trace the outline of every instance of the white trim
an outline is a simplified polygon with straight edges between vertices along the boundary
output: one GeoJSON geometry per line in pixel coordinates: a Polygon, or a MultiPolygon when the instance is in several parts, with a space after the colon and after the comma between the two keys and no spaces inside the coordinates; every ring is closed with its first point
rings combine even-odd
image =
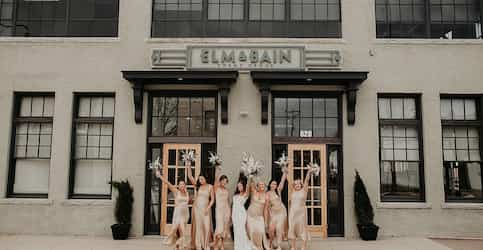
{"type": "Polygon", "coordinates": [[[113,200],[106,200],[88,199],[74,199],[70,200],[65,200],[61,202],[61,205],[64,206],[107,206],[109,207],[114,205],[114,204],[113,200]]]}
{"type": "Polygon", "coordinates": [[[120,42],[120,37],[0,37],[0,43],[25,44],[33,44],[37,43],[42,44],[47,43],[53,43],[78,44],[76,43],[86,44],[93,43],[91,44],[106,43],[116,43],[120,42]]]}
{"type": "Polygon", "coordinates": [[[376,208],[381,209],[429,209],[433,208],[431,203],[419,202],[379,202],[376,204],[376,208]]]}
{"type": "Polygon", "coordinates": [[[258,37],[250,38],[193,38],[189,37],[183,38],[151,38],[146,38],[146,42],[150,44],[161,43],[189,44],[191,43],[202,44],[208,44],[212,43],[217,45],[224,44],[295,44],[307,44],[330,45],[338,44],[342,45],[347,43],[344,39],[340,38],[262,38],[258,37]]]}
{"type": "Polygon", "coordinates": [[[473,210],[483,210],[483,203],[442,203],[441,207],[444,209],[456,209],[473,210]]]}
{"type": "Polygon", "coordinates": [[[390,44],[399,45],[483,45],[483,39],[454,39],[450,40],[446,39],[375,39],[374,38],[373,43],[377,45],[386,45],[390,44]]]}
{"type": "Polygon", "coordinates": [[[4,199],[0,199],[0,205],[41,205],[50,206],[53,204],[53,200],[49,199],[40,199],[34,198],[36,199],[28,198],[2,198],[4,199]]]}

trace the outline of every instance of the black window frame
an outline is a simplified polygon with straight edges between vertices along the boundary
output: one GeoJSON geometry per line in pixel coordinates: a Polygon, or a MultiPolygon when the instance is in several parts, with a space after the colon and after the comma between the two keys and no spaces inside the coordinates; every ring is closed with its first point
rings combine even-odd
{"type": "Polygon", "coordinates": [[[110,200],[112,196],[112,185],[113,184],[109,183],[110,187],[110,192],[108,195],[100,194],[83,194],[74,192],[75,184],[76,162],[78,160],[76,157],[76,126],[78,123],[101,124],[112,124],[111,158],[111,175],[110,182],[112,181],[114,160],[113,157],[114,148],[115,118],[115,104],[114,107],[114,113],[112,117],[102,117],[94,118],[96,117],[80,118],[78,117],[80,100],[83,97],[87,97],[91,98],[96,97],[110,97],[114,98],[114,104],[116,97],[114,92],[104,92],[100,93],[96,92],[77,92],[74,93],[73,104],[72,120],[71,133],[71,142],[70,163],[69,172],[68,195],[68,199],[105,199],[110,200]]]}
{"type": "MultiPolygon", "coordinates": [[[[424,8],[423,12],[424,15],[421,27],[424,31],[420,34],[409,35],[404,32],[391,31],[391,26],[395,25],[396,27],[403,25],[413,25],[419,22],[414,19],[414,2],[411,4],[400,4],[395,6],[410,6],[412,10],[412,17],[411,21],[404,22],[401,18],[401,11],[399,8],[399,21],[392,23],[389,17],[389,12],[390,0],[380,0],[385,2],[385,4],[377,4],[376,0],[374,6],[376,33],[376,39],[383,39],[399,38],[404,39],[439,39],[444,36],[444,33],[438,34],[438,36],[432,32],[437,28],[433,26],[446,24],[444,25],[452,26],[464,24],[465,25],[471,25],[469,19],[468,12],[466,12],[467,18],[464,22],[457,21],[455,17],[453,18],[453,22],[449,23],[444,23],[444,21],[439,21],[437,22],[432,20],[432,8],[437,8],[431,6],[442,6],[445,4],[437,4],[431,3],[431,0],[424,0],[424,8]],[[385,6],[385,22],[379,22],[378,20],[378,6],[385,6]],[[380,25],[387,25],[386,29],[381,28],[381,32],[378,32],[380,25]],[[386,31],[389,34],[385,34],[386,31]]],[[[479,0],[479,8],[480,16],[479,14],[480,30],[480,38],[476,37],[471,37],[468,30],[465,31],[464,37],[456,37],[453,39],[482,39],[483,27],[483,0],[479,0]]],[[[465,6],[469,5],[467,1],[466,4],[461,4],[453,3],[455,7],[460,6],[465,6]]],[[[468,29],[468,27],[464,28],[468,29]]]]}
{"type": "MultiPolygon", "coordinates": [[[[9,159],[8,172],[7,187],[7,191],[6,198],[39,198],[48,199],[48,193],[15,193],[14,190],[15,175],[16,169],[16,131],[16,125],[23,122],[44,123],[51,123],[53,128],[53,119],[55,115],[55,110],[52,117],[19,117],[21,105],[22,97],[53,97],[55,101],[55,92],[14,92],[12,112],[10,143],[9,159]]],[[[51,161],[52,149],[51,150],[51,154],[49,158],[51,161]]],[[[52,139],[51,142],[50,148],[52,145],[52,139]]],[[[53,129],[52,131],[51,137],[53,134],[53,129]]]]}
{"type": "MultiPolygon", "coordinates": [[[[284,16],[283,20],[273,19],[274,20],[266,19],[258,20],[250,19],[250,1],[245,1],[243,8],[243,19],[232,19],[208,20],[208,0],[202,0],[201,13],[201,18],[197,19],[189,19],[171,20],[155,19],[155,0],[152,1],[151,38],[170,38],[174,37],[181,38],[208,37],[220,37],[235,38],[239,37],[243,38],[250,37],[283,38],[342,38],[342,29],[341,0],[334,4],[329,1],[323,5],[338,5],[337,21],[329,19],[329,7],[327,7],[327,20],[318,20],[314,13],[314,20],[293,20],[291,13],[292,5],[291,0],[283,0],[284,8],[284,16]],[[162,31],[157,31],[156,26],[160,25],[159,23],[167,23],[172,25],[177,21],[184,22],[181,27],[191,30],[191,25],[196,24],[196,32],[187,33],[170,33],[164,36],[162,31]],[[283,28],[273,28],[279,24],[284,24],[283,28]],[[216,31],[209,31],[215,27],[209,25],[218,25],[216,31]],[[230,31],[220,29],[229,27],[230,31]],[[322,26],[325,30],[319,32],[322,26]],[[306,30],[310,30],[308,34],[306,30]]],[[[314,1],[314,9],[317,4],[314,1]]]]}
{"type": "MultiPolygon", "coordinates": [[[[118,14],[113,18],[108,18],[98,17],[86,18],[72,17],[71,2],[75,0],[65,0],[65,9],[63,13],[65,16],[62,18],[48,18],[42,17],[26,19],[19,19],[19,8],[20,4],[17,2],[23,0],[13,0],[12,14],[11,19],[8,19],[0,17],[0,28],[12,29],[11,34],[5,37],[118,37],[119,31],[119,0],[115,0],[115,12],[118,14]],[[81,35],[77,32],[72,32],[71,22],[102,21],[112,21],[114,25],[114,33],[110,35],[99,34],[81,35]],[[43,22],[53,22],[58,21],[63,23],[63,32],[59,32],[59,34],[46,34],[32,35],[32,33],[29,29],[28,25],[22,24],[22,22],[27,22],[33,20],[43,22]],[[7,24],[3,23],[3,21],[11,23],[7,24]]],[[[3,1],[0,0],[0,15],[1,15],[3,1]]],[[[0,37],[5,36],[0,33],[0,37]]]]}
{"type": "MultiPolygon", "coordinates": [[[[380,177],[379,184],[380,189],[379,196],[381,202],[426,202],[425,177],[425,167],[424,154],[423,133],[422,106],[422,94],[416,93],[378,93],[377,98],[378,132],[378,141],[379,145],[378,149],[379,159],[379,173],[380,177]],[[417,129],[418,135],[418,140],[419,162],[419,177],[420,195],[418,200],[411,197],[397,196],[384,196],[382,190],[382,180],[383,176],[382,173],[383,163],[382,152],[383,146],[382,148],[381,126],[398,126],[400,125],[413,127],[417,129]],[[379,117],[380,113],[379,108],[379,100],[382,98],[411,98],[415,100],[416,115],[415,119],[382,119],[379,117]]],[[[396,160],[385,160],[383,161],[396,162],[416,162],[414,161],[407,161],[396,160]]]]}
{"type": "MultiPolygon", "coordinates": [[[[479,134],[479,141],[480,161],[457,161],[445,161],[444,156],[443,133],[441,139],[442,161],[443,165],[442,167],[444,183],[444,197],[446,203],[483,203],[483,188],[482,189],[481,199],[453,199],[448,195],[447,191],[447,183],[449,179],[447,175],[446,163],[455,162],[460,162],[473,163],[478,162],[480,165],[480,173],[483,173],[483,142],[482,138],[483,134],[483,94],[440,94],[440,102],[444,99],[468,99],[475,100],[476,112],[476,120],[444,120],[440,118],[442,131],[445,127],[454,128],[460,127],[471,128],[476,128],[479,134]]],[[[481,181],[480,185],[483,187],[483,174],[479,177],[481,177],[481,181]]]]}

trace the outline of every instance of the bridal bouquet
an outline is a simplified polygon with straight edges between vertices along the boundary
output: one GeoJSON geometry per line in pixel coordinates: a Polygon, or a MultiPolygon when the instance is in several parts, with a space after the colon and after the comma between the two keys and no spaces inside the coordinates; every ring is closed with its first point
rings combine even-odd
{"type": "Polygon", "coordinates": [[[252,155],[244,152],[242,156],[241,169],[240,173],[241,172],[247,177],[253,176],[257,176],[261,171],[264,167],[264,166],[262,161],[256,161],[252,155]]]}
{"type": "Polygon", "coordinates": [[[315,176],[319,176],[320,172],[320,166],[316,163],[310,163],[306,166],[308,166],[310,172],[311,171],[315,176]]]}
{"type": "Polygon", "coordinates": [[[273,162],[278,165],[282,170],[282,172],[287,174],[288,172],[288,159],[284,152],[281,157],[277,161],[273,162]]]}
{"type": "Polygon", "coordinates": [[[160,162],[160,157],[158,156],[154,162],[149,161],[148,165],[148,169],[153,171],[152,172],[153,174],[157,172],[157,171],[161,171],[162,169],[162,164],[160,162]]]}
{"type": "Polygon", "coordinates": [[[221,157],[218,153],[214,152],[211,152],[210,150],[209,155],[210,153],[209,160],[210,164],[215,167],[220,167],[222,163],[221,157]]]}
{"type": "Polygon", "coordinates": [[[188,150],[187,152],[185,151],[183,152],[182,159],[185,164],[188,162],[190,163],[194,161],[195,161],[195,154],[194,150],[188,150]]]}

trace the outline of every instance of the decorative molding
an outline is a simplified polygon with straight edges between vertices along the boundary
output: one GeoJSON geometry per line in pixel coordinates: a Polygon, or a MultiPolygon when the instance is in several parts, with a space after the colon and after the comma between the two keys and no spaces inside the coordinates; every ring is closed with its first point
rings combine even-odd
{"type": "Polygon", "coordinates": [[[269,104],[270,90],[270,86],[268,85],[262,84],[259,89],[260,89],[261,97],[261,124],[265,125],[268,124],[269,116],[269,104]]]}
{"type": "Polygon", "coordinates": [[[431,203],[423,202],[377,202],[376,204],[376,208],[381,209],[432,209],[432,205],[431,203]]]}
{"type": "Polygon", "coordinates": [[[134,117],[135,121],[138,125],[142,123],[143,115],[143,110],[144,90],[144,86],[142,82],[135,82],[132,84],[133,92],[134,112],[134,117]]]}
{"type": "Polygon", "coordinates": [[[354,125],[356,120],[356,112],[357,94],[358,88],[355,86],[351,84],[351,86],[346,90],[347,108],[347,120],[349,125],[354,125]]]}
{"type": "Polygon", "coordinates": [[[229,87],[225,87],[227,86],[219,88],[220,98],[220,103],[221,109],[220,113],[221,121],[222,124],[228,124],[228,101],[229,87]]]}
{"type": "Polygon", "coordinates": [[[53,200],[49,199],[43,199],[23,198],[2,198],[4,199],[0,199],[0,205],[34,205],[45,206],[49,206],[53,205],[53,200]]]}

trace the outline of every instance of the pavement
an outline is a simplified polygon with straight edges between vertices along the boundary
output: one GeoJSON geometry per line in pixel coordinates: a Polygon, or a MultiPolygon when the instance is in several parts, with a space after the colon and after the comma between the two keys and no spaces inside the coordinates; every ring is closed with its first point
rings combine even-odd
{"type": "MultiPolygon", "coordinates": [[[[123,241],[115,241],[108,237],[68,236],[25,235],[0,235],[0,250],[135,250],[139,249],[146,250],[157,250],[172,249],[174,248],[163,245],[161,237],[146,237],[134,238],[123,241]]],[[[418,238],[398,237],[396,238],[385,238],[370,242],[353,239],[331,238],[326,240],[318,239],[314,239],[309,242],[309,250],[413,250],[483,250],[483,240],[433,240],[425,238],[418,238]]],[[[233,248],[232,243],[227,243],[225,249],[232,250],[233,248]]],[[[288,250],[288,245],[284,245],[282,250],[288,250]]]]}

